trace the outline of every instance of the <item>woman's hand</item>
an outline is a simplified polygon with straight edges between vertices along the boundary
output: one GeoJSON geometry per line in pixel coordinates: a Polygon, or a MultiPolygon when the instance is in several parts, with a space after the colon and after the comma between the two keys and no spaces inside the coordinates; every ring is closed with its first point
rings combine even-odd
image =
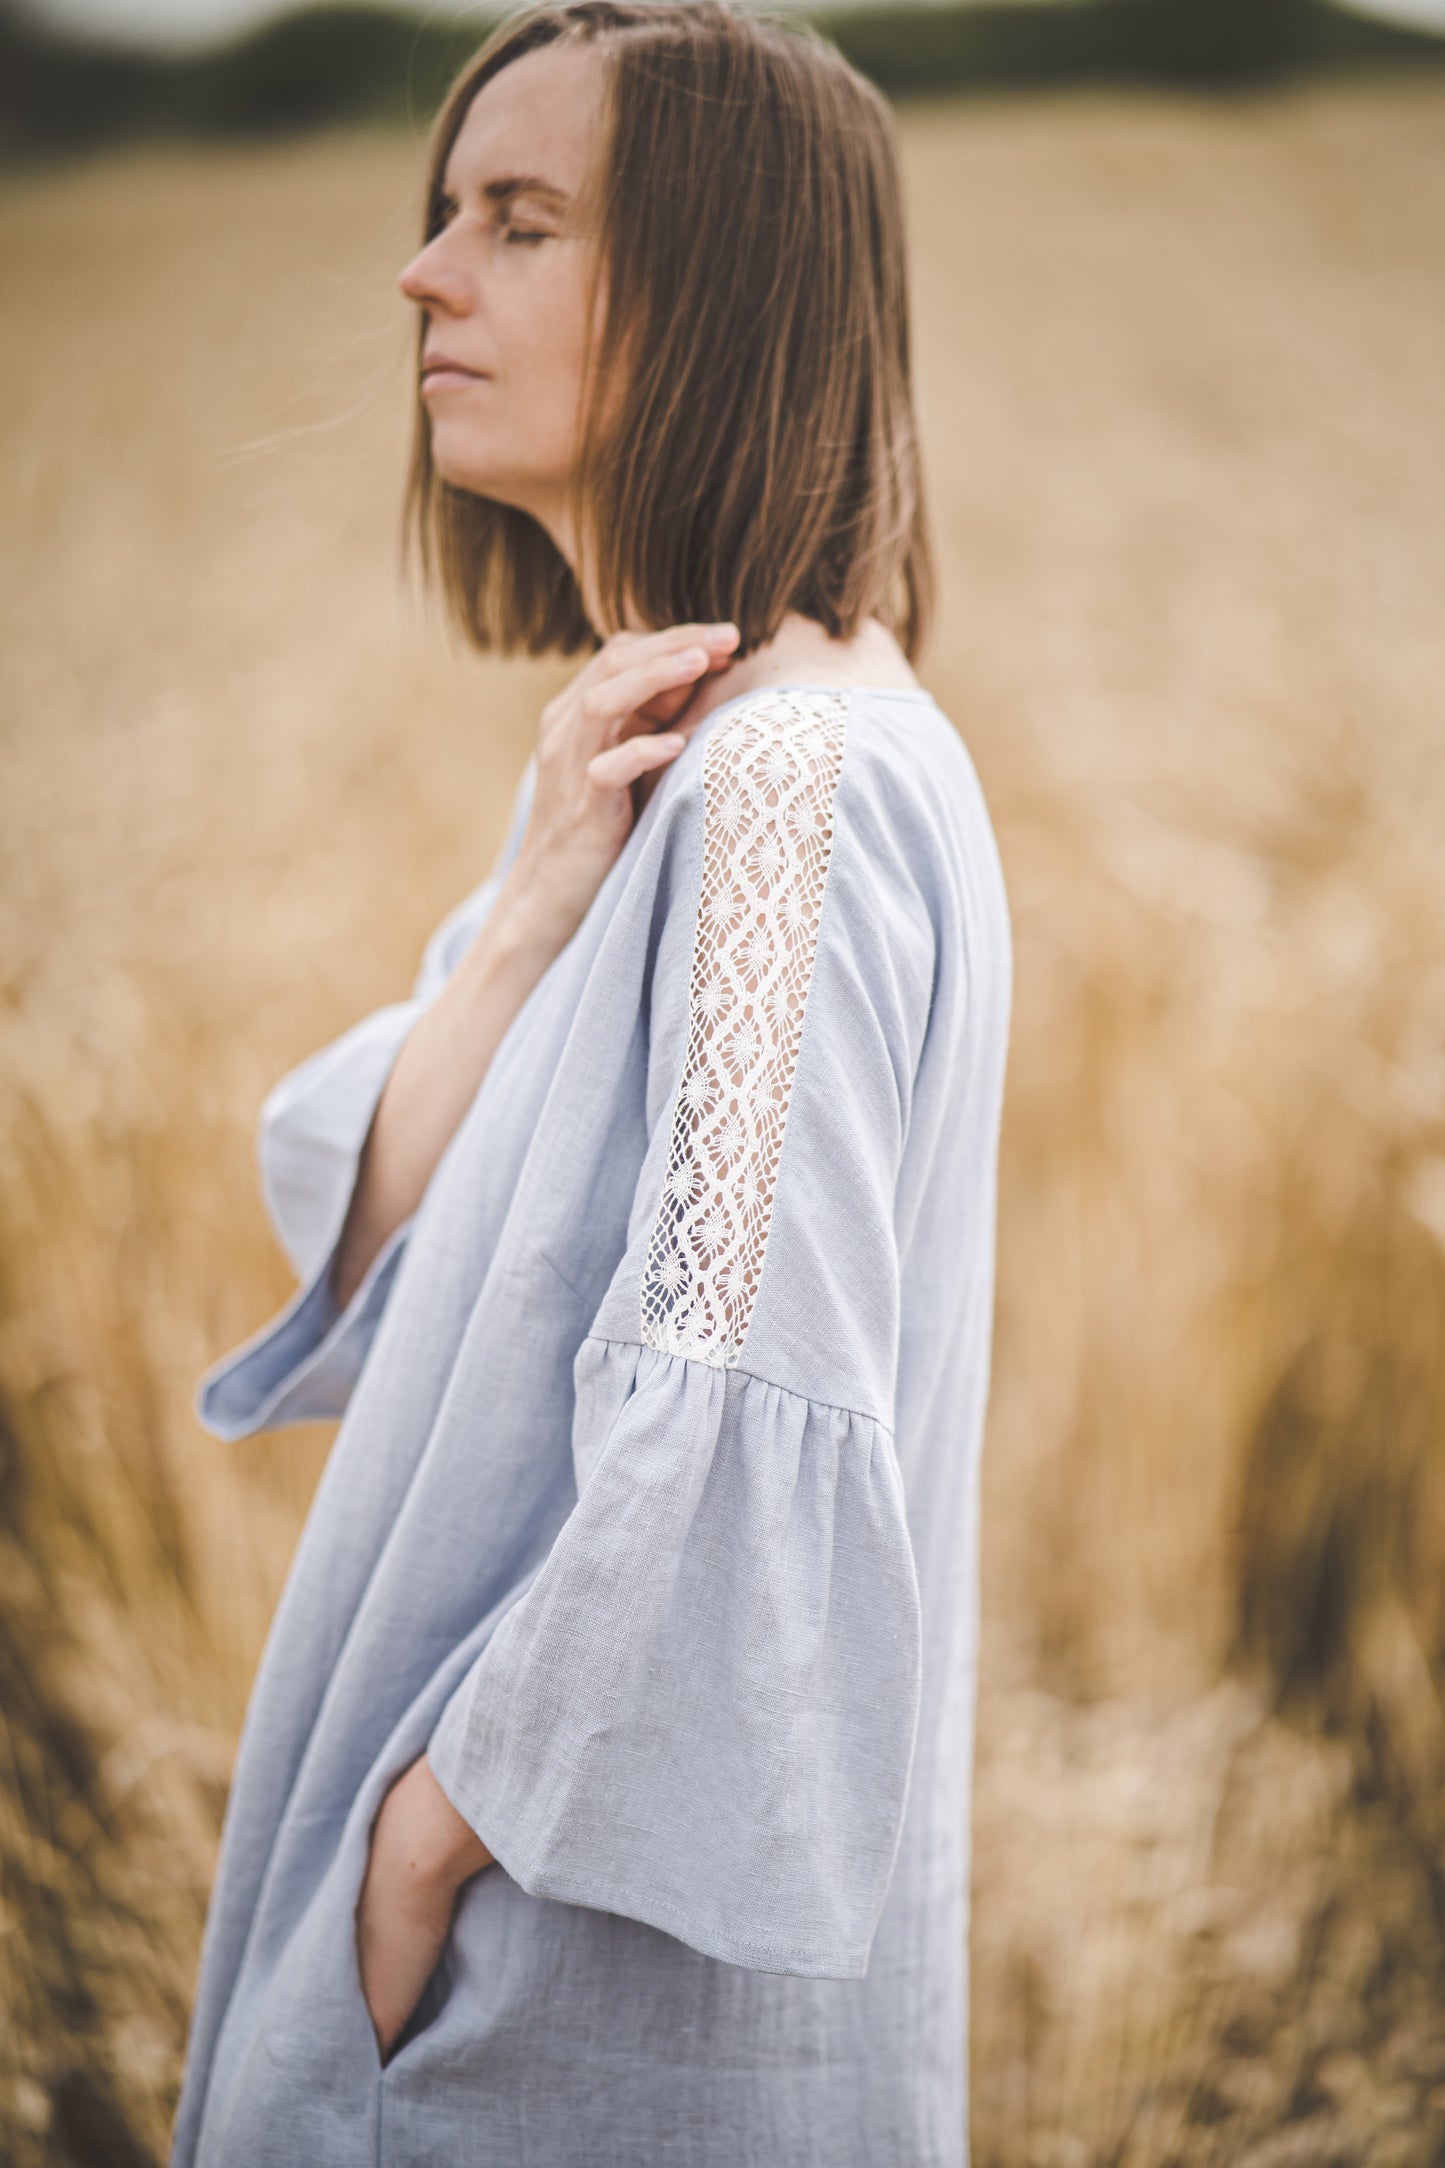
{"type": "Polygon", "coordinates": [[[498,1045],[537,982],[576,930],[634,823],[632,786],[674,760],[701,717],[680,725],[678,735],[654,735],[657,722],[677,723],[702,679],[728,665],[739,636],[736,626],[688,624],[655,633],[618,632],[591,658],[569,687],[542,711],[534,800],[526,835],[483,926],[443,988],[408,1034],[374,1113],[338,1246],[332,1281],[336,1304],[345,1308],[387,1238],[417,1208],[442,1154],[479,1089],[498,1045]]]}
{"type": "Polygon", "coordinates": [[[356,1939],[362,1987],[384,2065],[438,1962],[450,1929],[457,1895],[463,1882],[492,1861],[492,1855],[442,1791],[423,1753],[389,1789],[373,1827],[368,1864],[356,1912],[356,1939]]]}
{"type": "Polygon", "coordinates": [[[631,831],[637,810],[631,786],[675,759],[701,718],[677,724],[702,678],[727,666],[739,636],[736,625],[689,623],[650,633],[623,631],[612,635],[559,695],[543,708],[538,742],[536,783],[529,824],[496,906],[500,920],[515,915],[547,949],[560,949],[570,939],[631,831]],[[658,735],[657,725],[678,725],[658,735]]]}

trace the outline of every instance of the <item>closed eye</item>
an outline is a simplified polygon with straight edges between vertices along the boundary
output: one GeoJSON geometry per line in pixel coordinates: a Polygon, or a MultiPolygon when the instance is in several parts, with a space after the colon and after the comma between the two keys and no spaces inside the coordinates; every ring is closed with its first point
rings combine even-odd
{"type": "MultiPolygon", "coordinates": [[[[437,194],[433,234],[441,232],[453,221],[460,209],[458,198],[443,189],[437,194]]],[[[508,245],[514,242],[530,245],[556,236],[544,229],[527,229],[508,224],[504,230],[504,239],[508,245]]]]}

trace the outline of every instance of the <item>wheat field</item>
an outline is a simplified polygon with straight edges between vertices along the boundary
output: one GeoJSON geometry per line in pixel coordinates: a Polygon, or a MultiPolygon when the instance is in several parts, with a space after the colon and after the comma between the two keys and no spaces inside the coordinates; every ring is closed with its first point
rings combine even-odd
{"type": "MultiPolygon", "coordinates": [[[[976,2168],[1421,2167],[1445,2157],[1445,769],[1445,88],[1377,82],[1215,101],[1104,95],[904,108],[919,385],[943,603],[922,676],[966,738],[993,808],[1015,922],[1016,992],[1003,1147],[998,1313],[988,1442],[970,2053],[976,2168]]],[[[133,151],[4,177],[0,225],[10,333],[0,354],[4,455],[0,1147],[1,2156],[122,2168],[163,2160],[226,1779],[252,1671],[331,1432],[319,1426],[221,1447],[192,1416],[195,1377],[290,1294],[254,1179],[253,1125],[268,1084],[367,1009],[406,990],[426,932],[489,863],[543,702],[577,665],[463,656],[400,578],[395,530],[408,417],[409,331],[393,283],[416,224],[420,139],[347,133],[261,147],[133,151]]]]}

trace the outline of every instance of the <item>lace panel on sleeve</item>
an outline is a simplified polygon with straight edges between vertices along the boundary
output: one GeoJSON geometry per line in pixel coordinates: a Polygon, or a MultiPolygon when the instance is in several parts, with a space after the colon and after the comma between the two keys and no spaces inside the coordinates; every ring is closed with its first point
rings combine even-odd
{"type": "Polygon", "coordinates": [[[705,830],[702,881],[691,967],[687,1050],[676,1100],[662,1196],[652,1230],[640,1285],[642,1344],[727,1368],[739,1360],[759,1283],[832,846],[834,797],[841,768],[847,705],[840,692],[781,689],[760,694],[710,733],[704,751],[705,830]]]}

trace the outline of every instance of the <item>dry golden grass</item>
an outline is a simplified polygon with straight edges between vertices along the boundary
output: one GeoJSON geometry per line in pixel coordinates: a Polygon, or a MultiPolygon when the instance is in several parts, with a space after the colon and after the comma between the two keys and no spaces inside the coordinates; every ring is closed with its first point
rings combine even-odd
{"type": "MultiPolygon", "coordinates": [[[[1445,680],[1445,91],[1361,86],[1229,104],[1122,97],[907,113],[921,384],[945,602],[925,677],[968,740],[994,809],[1014,911],[1018,989],[1005,1130],[998,1326],[988,1459],[971,2059],[977,2168],[1437,2161],[1445,2144],[1445,1592],[1445,860],[1439,688],[1445,680]]],[[[194,1377],[289,1292],[256,1192],[251,1135],[264,1088],[304,1053],[407,983],[424,933],[490,860],[542,701],[570,666],[465,661],[403,599],[394,555],[409,349],[391,280],[410,243],[417,143],[342,136],[289,148],[129,156],[5,182],[0,227],[7,290],[3,732],[0,1666],[3,1685],[0,2153],[121,2167],[162,2157],[229,1757],[263,1635],[329,1435],[321,1429],[220,1447],[192,1419],[194,1377]]]]}

